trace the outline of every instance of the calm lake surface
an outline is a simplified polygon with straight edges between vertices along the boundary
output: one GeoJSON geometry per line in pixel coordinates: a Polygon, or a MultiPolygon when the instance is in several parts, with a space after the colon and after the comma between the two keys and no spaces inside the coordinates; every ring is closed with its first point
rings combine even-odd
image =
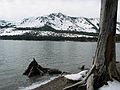
{"type": "MultiPolygon", "coordinates": [[[[26,87],[36,82],[42,82],[45,80],[50,79],[48,78],[52,77],[47,75],[42,77],[37,77],[29,79],[28,77],[22,75],[22,74],[25,70],[29,64],[32,60],[33,57],[36,58],[37,62],[41,65],[45,67],[54,68],[59,69],[63,71],[72,72],[74,73],[79,72],[79,68],[84,64],[88,66],[91,65],[92,59],[92,58],[94,55],[96,46],[96,42],[75,42],[67,41],[63,42],[55,41],[22,41],[4,40],[0,40],[0,90],[17,90],[21,88],[22,87],[26,87]]],[[[117,48],[117,60],[120,60],[120,43],[118,43],[116,44],[117,48]]]]}

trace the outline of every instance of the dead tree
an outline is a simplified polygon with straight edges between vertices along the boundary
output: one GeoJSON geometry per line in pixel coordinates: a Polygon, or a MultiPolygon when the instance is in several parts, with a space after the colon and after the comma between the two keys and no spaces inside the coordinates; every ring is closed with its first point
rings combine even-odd
{"type": "Polygon", "coordinates": [[[78,82],[78,83],[73,85],[66,88],[64,89],[68,89],[75,86],[85,84],[86,82],[87,88],[85,89],[90,90],[96,90],[105,84],[107,84],[107,81],[113,81],[111,80],[115,79],[119,81],[120,81],[120,75],[117,70],[116,65],[116,48],[115,44],[116,34],[116,28],[117,16],[117,12],[118,0],[101,0],[101,7],[100,24],[100,32],[97,44],[97,46],[94,59],[93,61],[93,65],[84,81],[78,82]]]}
{"type": "MultiPolygon", "coordinates": [[[[99,88],[105,84],[107,84],[107,81],[113,80],[113,78],[117,80],[120,80],[120,76],[117,70],[116,65],[116,48],[115,44],[116,36],[116,28],[117,16],[117,12],[118,0],[101,0],[101,9],[100,26],[100,33],[97,45],[97,47],[94,60],[93,64],[95,67],[94,71],[90,77],[88,78],[92,78],[93,87],[95,90],[99,88]]],[[[90,90],[89,87],[90,89],[89,83],[87,83],[87,86],[88,90],[90,90]]]]}

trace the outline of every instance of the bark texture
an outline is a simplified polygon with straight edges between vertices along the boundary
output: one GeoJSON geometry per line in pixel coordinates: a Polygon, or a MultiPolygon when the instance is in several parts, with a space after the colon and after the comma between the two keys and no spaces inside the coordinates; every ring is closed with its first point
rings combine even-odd
{"type": "Polygon", "coordinates": [[[101,0],[101,7],[100,24],[100,32],[95,55],[93,64],[95,67],[95,69],[93,73],[89,78],[90,78],[91,82],[87,81],[87,90],[92,90],[96,90],[105,84],[107,84],[107,81],[115,79],[120,80],[120,77],[116,67],[116,52],[115,48],[116,48],[115,44],[116,34],[116,28],[117,16],[117,12],[118,0],[101,0]],[[91,84],[92,82],[92,86],[91,84]],[[93,88],[94,86],[94,89],[93,88]]]}

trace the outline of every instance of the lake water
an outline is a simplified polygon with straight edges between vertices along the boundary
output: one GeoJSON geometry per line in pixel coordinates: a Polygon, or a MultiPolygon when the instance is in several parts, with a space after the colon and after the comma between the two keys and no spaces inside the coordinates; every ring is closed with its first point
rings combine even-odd
{"type": "MultiPolygon", "coordinates": [[[[45,67],[54,68],[69,72],[73,72],[74,73],[79,72],[79,68],[84,64],[88,66],[91,65],[92,58],[94,55],[96,44],[95,42],[75,42],[67,41],[63,42],[55,41],[22,41],[4,40],[0,40],[0,90],[17,90],[21,88],[22,87],[26,87],[36,82],[42,82],[45,80],[49,79],[51,76],[45,75],[47,76],[30,78],[22,75],[22,74],[25,70],[29,64],[32,60],[33,57],[36,58],[37,62],[41,65],[45,67]]],[[[120,60],[120,45],[118,42],[117,45],[117,60],[120,60]]]]}

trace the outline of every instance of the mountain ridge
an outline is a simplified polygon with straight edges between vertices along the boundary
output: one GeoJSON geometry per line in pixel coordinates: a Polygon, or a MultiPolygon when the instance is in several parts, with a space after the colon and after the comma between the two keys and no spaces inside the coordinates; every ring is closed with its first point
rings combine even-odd
{"type": "MultiPolygon", "coordinates": [[[[43,16],[33,17],[25,18],[16,24],[15,24],[11,22],[10,21],[8,25],[8,23],[4,21],[5,24],[4,25],[0,23],[0,36],[7,36],[24,35],[33,35],[38,37],[39,36],[44,36],[61,37],[73,37],[77,38],[79,37],[94,38],[98,35],[99,31],[99,18],[94,18],[78,17],[73,17],[65,15],[61,13],[51,13],[51,14],[43,16]],[[1,29],[1,26],[4,26],[4,28],[2,27],[1,29]]],[[[119,34],[120,34],[120,22],[117,22],[117,26],[116,33],[119,34]]]]}

